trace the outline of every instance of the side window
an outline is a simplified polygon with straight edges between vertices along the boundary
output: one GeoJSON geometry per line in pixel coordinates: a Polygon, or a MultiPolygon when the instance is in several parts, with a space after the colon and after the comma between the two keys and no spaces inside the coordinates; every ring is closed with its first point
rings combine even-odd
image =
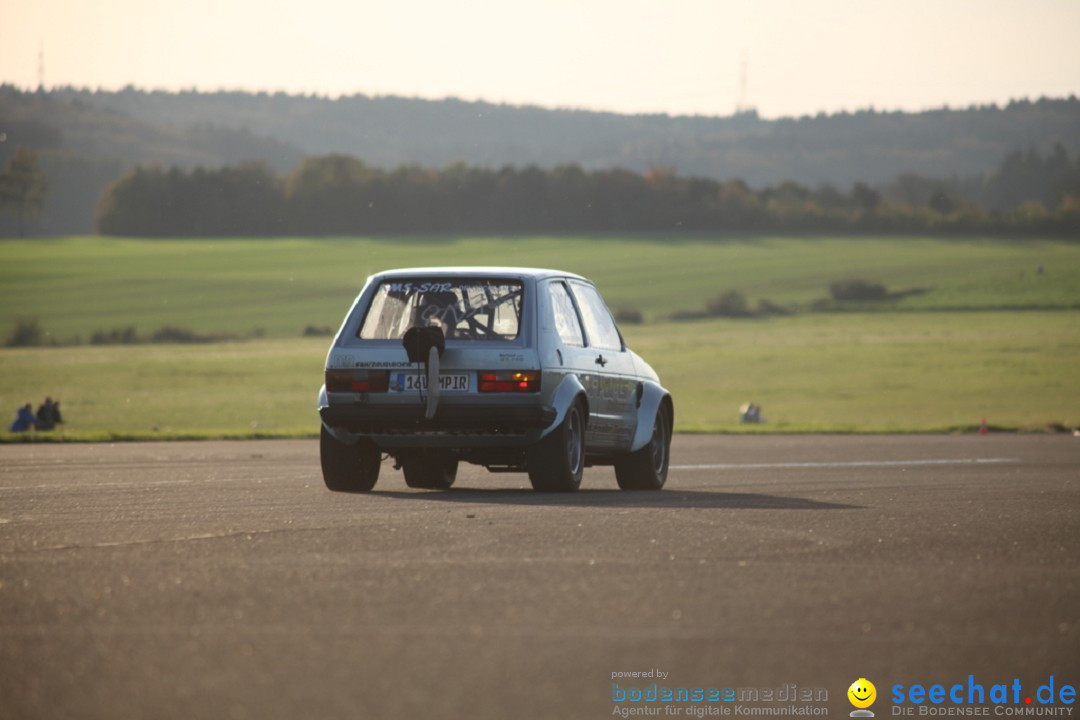
{"type": "Polygon", "coordinates": [[[584,337],[573,302],[563,282],[553,282],[548,285],[556,329],[561,340],[566,346],[584,347],[584,337]]]}
{"type": "Polygon", "coordinates": [[[572,288],[582,314],[582,318],[589,341],[589,346],[601,349],[618,351],[622,350],[622,342],[616,326],[607,308],[598,292],[593,286],[577,282],[572,282],[572,288]]]}

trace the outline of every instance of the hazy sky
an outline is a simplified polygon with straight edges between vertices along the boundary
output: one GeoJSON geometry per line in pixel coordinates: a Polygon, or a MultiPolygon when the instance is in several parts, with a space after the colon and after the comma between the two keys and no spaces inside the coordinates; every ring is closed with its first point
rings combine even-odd
{"type": "Polygon", "coordinates": [[[548,0],[305,0],[0,0],[0,81],[31,89],[39,83],[39,49],[43,50],[45,86],[233,89],[314,93],[333,96],[356,93],[476,99],[517,104],[679,114],[731,114],[740,99],[740,69],[745,58],[747,101],[766,117],[866,108],[914,110],[1080,93],[1080,0],[548,0]]]}

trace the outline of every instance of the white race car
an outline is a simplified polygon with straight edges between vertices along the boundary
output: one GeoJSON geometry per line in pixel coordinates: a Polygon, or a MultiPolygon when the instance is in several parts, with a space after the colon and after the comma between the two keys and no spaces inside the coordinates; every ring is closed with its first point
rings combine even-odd
{"type": "Polygon", "coordinates": [[[666,481],[674,410],[672,398],[651,367],[627,347],[595,285],[581,276],[559,271],[515,268],[419,268],[383,272],[369,278],[334,339],[326,360],[325,381],[317,400],[321,419],[321,466],[326,487],[335,491],[364,492],[375,487],[384,454],[392,455],[410,488],[447,489],[453,484],[460,461],[481,465],[494,472],[526,471],[535,490],[558,492],[576,491],[586,465],[613,465],[619,486],[628,490],[660,490],[666,481]]]}

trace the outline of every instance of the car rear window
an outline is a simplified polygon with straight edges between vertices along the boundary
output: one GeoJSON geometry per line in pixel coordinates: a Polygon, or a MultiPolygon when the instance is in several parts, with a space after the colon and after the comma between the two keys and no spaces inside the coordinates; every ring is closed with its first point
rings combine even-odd
{"type": "Polygon", "coordinates": [[[497,279],[418,279],[385,281],[377,287],[357,337],[367,340],[399,340],[410,327],[440,326],[448,340],[487,341],[511,341],[517,338],[520,328],[523,289],[521,281],[497,279]]]}

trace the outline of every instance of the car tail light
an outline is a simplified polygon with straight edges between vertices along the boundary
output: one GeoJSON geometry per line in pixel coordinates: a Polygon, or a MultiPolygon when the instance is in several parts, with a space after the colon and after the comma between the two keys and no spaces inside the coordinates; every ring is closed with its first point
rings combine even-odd
{"type": "Polygon", "coordinates": [[[350,392],[354,393],[377,392],[387,392],[389,384],[389,370],[365,370],[327,369],[325,373],[325,381],[327,392],[350,392]]]}
{"type": "Polygon", "coordinates": [[[479,371],[478,376],[478,392],[508,392],[531,393],[539,392],[541,383],[541,372],[537,370],[523,371],[479,371]]]}

